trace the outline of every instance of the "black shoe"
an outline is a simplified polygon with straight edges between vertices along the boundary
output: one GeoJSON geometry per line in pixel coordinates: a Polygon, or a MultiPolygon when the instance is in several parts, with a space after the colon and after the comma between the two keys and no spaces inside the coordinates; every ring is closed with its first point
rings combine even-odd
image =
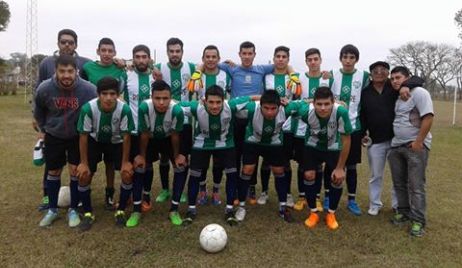
{"type": "Polygon", "coordinates": [[[125,212],[121,210],[117,210],[114,216],[115,218],[115,222],[116,226],[123,228],[125,226],[126,222],[125,212]]]}
{"type": "Polygon", "coordinates": [[[192,224],[192,223],[195,219],[197,215],[197,214],[196,210],[188,210],[186,214],[186,216],[183,220],[183,225],[188,225],[192,224]]]}
{"type": "Polygon", "coordinates": [[[225,219],[226,221],[230,226],[234,226],[238,224],[238,221],[235,216],[233,211],[232,210],[225,212],[225,219]]]}
{"type": "Polygon", "coordinates": [[[290,209],[286,207],[287,208],[283,208],[285,209],[279,211],[279,214],[282,219],[287,222],[290,223],[294,222],[294,220],[291,214],[291,213],[290,209]]]}
{"type": "Polygon", "coordinates": [[[79,225],[79,229],[82,231],[89,231],[87,230],[91,229],[93,223],[95,219],[95,218],[92,213],[85,213],[85,214],[82,220],[79,225]]]}

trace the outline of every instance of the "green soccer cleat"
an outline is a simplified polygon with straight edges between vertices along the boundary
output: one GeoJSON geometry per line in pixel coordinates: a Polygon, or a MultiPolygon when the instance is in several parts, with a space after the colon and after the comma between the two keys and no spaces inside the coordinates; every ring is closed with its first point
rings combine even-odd
{"type": "Polygon", "coordinates": [[[410,233],[411,236],[418,237],[422,237],[424,234],[424,228],[422,223],[417,222],[413,221],[411,226],[410,233]]]}
{"type": "Polygon", "coordinates": [[[140,212],[133,212],[130,217],[126,222],[126,227],[131,228],[138,226],[139,222],[140,222],[141,214],[140,212]]]}
{"type": "Polygon", "coordinates": [[[91,229],[92,225],[93,224],[95,220],[95,216],[90,212],[88,212],[84,214],[84,216],[81,221],[79,225],[79,229],[82,231],[87,231],[91,229]]]}
{"type": "Polygon", "coordinates": [[[183,222],[181,218],[179,213],[176,211],[173,211],[169,212],[169,218],[172,224],[178,226],[182,225],[183,222]]]}
{"type": "Polygon", "coordinates": [[[117,210],[115,214],[114,213],[115,222],[116,226],[120,227],[124,227],[126,224],[126,219],[125,212],[122,210],[117,210]]]}
{"type": "Polygon", "coordinates": [[[42,199],[42,201],[40,205],[38,206],[38,210],[41,211],[47,210],[49,207],[49,200],[48,196],[44,196],[42,199]]]}
{"type": "Polygon", "coordinates": [[[170,194],[169,190],[165,189],[163,189],[159,194],[156,199],[156,202],[161,203],[165,202],[170,198],[170,194]]]}
{"type": "Polygon", "coordinates": [[[399,213],[395,213],[391,219],[391,222],[395,225],[401,225],[408,222],[410,218],[405,215],[398,212],[399,213]]]}
{"type": "Polygon", "coordinates": [[[186,194],[182,193],[180,199],[180,203],[186,203],[187,202],[187,198],[186,194]]]}

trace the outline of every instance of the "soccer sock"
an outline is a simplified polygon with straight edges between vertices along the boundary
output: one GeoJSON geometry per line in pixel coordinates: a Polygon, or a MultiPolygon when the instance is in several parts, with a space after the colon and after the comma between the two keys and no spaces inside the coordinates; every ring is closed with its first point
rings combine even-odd
{"type": "Polygon", "coordinates": [[[70,208],[75,209],[76,209],[80,200],[79,198],[78,185],[78,177],[74,176],[70,176],[70,195],[71,197],[70,208]]]}
{"type": "Polygon", "coordinates": [[[213,170],[212,168],[213,178],[214,185],[213,189],[213,193],[218,193],[219,191],[219,189],[222,179],[223,168],[222,167],[218,167],[214,165],[213,170]],[[218,186],[218,187],[215,186],[219,185],[218,186]]]}
{"type": "Polygon", "coordinates": [[[80,199],[82,202],[83,209],[85,213],[88,212],[92,213],[91,196],[91,190],[90,185],[82,186],[79,185],[78,188],[79,195],[80,199]]]}
{"type": "Polygon", "coordinates": [[[226,203],[228,209],[230,205],[231,207],[233,207],[233,202],[235,198],[235,196],[237,185],[238,176],[237,169],[235,168],[228,168],[230,169],[225,169],[226,177],[226,187],[225,185],[226,191],[226,203]]]}
{"type": "Polygon", "coordinates": [[[145,177],[145,171],[147,170],[140,168],[135,168],[135,171],[133,177],[133,188],[132,192],[133,200],[133,211],[136,212],[141,212],[142,195],[143,189],[143,180],[145,177]]]}
{"type": "Polygon", "coordinates": [[[151,164],[150,166],[146,166],[144,175],[142,183],[143,183],[143,188],[144,192],[149,193],[150,193],[152,189],[153,175],[153,167],[151,164]]]}
{"type": "Polygon", "coordinates": [[[202,177],[201,174],[201,170],[192,170],[191,168],[190,172],[188,184],[188,205],[191,206],[195,206],[199,189],[199,186],[201,182],[202,177]]]}
{"type": "Polygon", "coordinates": [[[249,188],[249,182],[251,178],[252,175],[248,175],[242,174],[239,179],[238,190],[238,196],[240,203],[245,202],[249,188]]]}
{"type": "Polygon", "coordinates": [[[269,187],[269,183],[271,171],[269,166],[264,163],[264,164],[261,165],[260,172],[262,188],[262,192],[266,192],[267,194],[269,187]]]}
{"type": "Polygon", "coordinates": [[[105,194],[106,198],[109,198],[112,203],[113,199],[113,198],[115,190],[113,187],[106,187],[105,190],[105,194]]]}
{"type": "Polygon", "coordinates": [[[249,182],[249,193],[253,193],[251,194],[255,195],[255,187],[257,183],[257,173],[258,163],[256,167],[254,170],[253,175],[252,173],[251,178],[249,182]]]}
{"type": "Polygon", "coordinates": [[[348,194],[348,200],[355,200],[356,191],[357,185],[357,174],[356,165],[349,165],[351,166],[347,166],[346,177],[347,186],[348,194]]]}
{"type": "Polygon", "coordinates": [[[162,189],[167,190],[169,189],[169,178],[170,164],[168,161],[164,162],[161,161],[159,165],[160,177],[161,181],[162,189]]]}
{"type": "Polygon", "coordinates": [[[330,211],[334,211],[337,209],[342,193],[342,186],[339,187],[332,184],[331,187],[330,192],[329,209],[330,211]]]}
{"type": "Polygon", "coordinates": [[[282,203],[285,205],[287,201],[287,181],[284,173],[280,174],[274,174],[275,180],[275,186],[278,197],[280,204],[282,203]]]}
{"type": "Polygon", "coordinates": [[[199,179],[199,190],[205,192],[206,190],[206,174],[205,171],[203,175],[202,173],[199,179]]]}
{"type": "Polygon", "coordinates": [[[292,170],[290,167],[290,166],[285,168],[284,173],[285,178],[287,187],[287,194],[291,194],[291,188],[292,174],[292,170]]]}
{"type": "Polygon", "coordinates": [[[120,189],[120,194],[119,201],[118,210],[125,210],[127,203],[131,193],[132,193],[133,184],[132,183],[128,184],[126,184],[123,182],[121,182],[120,189]]]}
{"type": "Polygon", "coordinates": [[[173,189],[172,199],[170,211],[177,211],[180,200],[180,198],[184,188],[187,172],[187,168],[185,167],[176,167],[178,168],[174,168],[173,189]]]}
{"type": "Polygon", "coordinates": [[[323,177],[324,173],[323,172],[322,165],[321,165],[317,168],[315,176],[316,184],[316,197],[319,198],[320,198],[320,194],[322,186],[323,181],[323,177]]]}
{"type": "Polygon", "coordinates": [[[306,197],[308,204],[308,205],[312,211],[316,209],[316,189],[315,180],[304,180],[305,189],[306,193],[306,197]]]}
{"type": "Polygon", "coordinates": [[[333,171],[329,167],[325,166],[323,174],[324,184],[325,194],[325,198],[329,198],[331,185],[331,175],[333,171]]]}
{"type": "Polygon", "coordinates": [[[43,191],[43,195],[44,197],[48,195],[47,192],[47,182],[48,170],[45,166],[42,182],[43,191]]]}
{"type": "Polygon", "coordinates": [[[302,169],[298,168],[297,173],[297,181],[299,196],[300,198],[304,198],[305,196],[304,176],[304,173],[302,169]]]}
{"type": "Polygon", "coordinates": [[[57,210],[57,206],[59,191],[61,184],[60,175],[56,176],[55,176],[48,174],[47,177],[47,186],[49,197],[49,208],[53,210],[57,210]]]}

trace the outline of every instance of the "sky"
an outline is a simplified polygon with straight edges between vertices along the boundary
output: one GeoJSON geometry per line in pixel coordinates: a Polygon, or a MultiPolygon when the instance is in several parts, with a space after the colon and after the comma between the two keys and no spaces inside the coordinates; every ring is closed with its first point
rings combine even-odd
{"type": "MultiPolygon", "coordinates": [[[[339,52],[342,46],[349,43],[356,45],[360,51],[360,58],[357,67],[366,69],[372,63],[378,60],[385,60],[389,54],[389,49],[398,47],[410,41],[427,41],[458,46],[462,43],[458,36],[459,32],[454,22],[454,14],[462,8],[462,2],[458,0],[442,0],[438,1],[418,0],[397,0],[379,1],[355,0],[295,1],[289,0],[281,1],[267,0],[263,1],[237,0],[230,1],[212,0],[180,1],[176,0],[160,1],[138,0],[127,1],[117,0],[89,0],[67,1],[38,0],[38,53],[49,55],[57,48],[57,32],[64,28],[71,28],[78,33],[78,53],[96,61],[96,48],[99,40],[104,37],[111,37],[116,45],[118,57],[131,59],[131,48],[138,44],[145,44],[156,51],[156,62],[167,62],[165,43],[169,37],[178,37],[184,41],[184,61],[200,62],[203,48],[211,43],[219,47],[222,60],[229,59],[239,63],[238,52],[240,43],[249,40],[256,45],[256,64],[264,64],[272,60],[274,48],[280,45],[288,46],[291,50],[291,64],[298,70],[305,70],[304,51],[314,46],[321,50],[324,71],[339,67],[339,52]]],[[[11,19],[6,32],[0,32],[0,57],[9,58],[9,53],[26,51],[26,14],[27,0],[6,0],[10,7],[11,19]]]]}

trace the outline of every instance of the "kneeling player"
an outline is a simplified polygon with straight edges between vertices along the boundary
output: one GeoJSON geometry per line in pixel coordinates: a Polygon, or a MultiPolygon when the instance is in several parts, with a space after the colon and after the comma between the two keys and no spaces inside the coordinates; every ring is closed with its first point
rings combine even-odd
{"type": "Polygon", "coordinates": [[[334,98],[331,90],[327,87],[319,87],[314,95],[314,103],[302,105],[299,111],[303,121],[308,125],[304,154],[303,166],[305,178],[307,200],[311,211],[310,216],[305,220],[305,225],[310,228],[314,228],[319,221],[319,212],[316,206],[316,196],[317,192],[316,181],[323,179],[319,176],[316,176],[316,171],[321,163],[325,163],[327,170],[332,170],[329,208],[326,217],[326,223],[329,229],[334,230],[339,227],[335,217],[335,213],[342,193],[342,184],[345,178],[345,164],[350,148],[350,134],[352,129],[347,109],[338,104],[334,103],[334,98]]]}
{"type": "MultiPolygon", "coordinates": [[[[91,197],[91,191],[90,186],[93,176],[97,169],[97,164],[102,160],[104,154],[104,160],[113,161],[116,170],[121,170],[122,184],[131,184],[132,166],[128,158],[130,146],[130,133],[134,127],[131,111],[128,105],[118,99],[119,95],[119,82],[115,79],[111,77],[104,77],[97,82],[97,91],[98,97],[83,105],[81,110],[77,128],[80,134],[79,143],[81,161],[77,168],[77,172],[79,179],[79,184],[78,189],[84,212],[84,216],[79,226],[82,231],[90,230],[95,218],[92,212],[91,197]]],[[[127,199],[120,201],[120,204],[125,204],[127,199]]],[[[121,199],[123,195],[121,191],[121,199]]]]}

